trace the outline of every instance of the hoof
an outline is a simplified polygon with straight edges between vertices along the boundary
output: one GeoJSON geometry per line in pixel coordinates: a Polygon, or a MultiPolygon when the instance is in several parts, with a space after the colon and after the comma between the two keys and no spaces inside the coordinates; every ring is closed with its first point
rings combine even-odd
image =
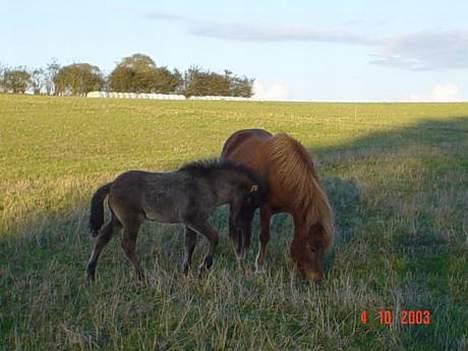
{"type": "Polygon", "coordinates": [[[236,251],[236,257],[238,262],[241,262],[245,260],[246,256],[246,252],[244,251],[245,252],[237,253],[236,251]]]}
{"type": "Polygon", "coordinates": [[[91,284],[94,283],[95,279],[95,274],[93,273],[86,272],[86,278],[87,282],[91,284]]]}
{"type": "Polygon", "coordinates": [[[198,269],[198,276],[199,278],[208,273],[209,269],[205,263],[204,263],[200,265],[198,269]]]}
{"type": "Polygon", "coordinates": [[[137,273],[137,279],[138,281],[143,283],[147,283],[147,279],[145,274],[141,273],[137,273]]]}
{"type": "Polygon", "coordinates": [[[188,275],[191,269],[191,263],[186,263],[185,261],[182,266],[182,271],[184,275],[188,275]]]}
{"type": "Polygon", "coordinates": [[[199,266],[198,270],[198,274],[201,275],[207,272],[208,270],[205,264],[203,264],[199,266]]]}
{"type": "Polygon", "coordinates": [[[86,277],[88,282],[94,282],[95,280],[95,265],[91,264],[92,265],[88,265],[86,269],[86,277]]]}
{"type": "Polygon", "coordinates": [[[256,269],[255,272],[255,274],[260,275],[264,275],[265,274],[265,270],[261,269],[263,270],[260,270],[256,269]]]}

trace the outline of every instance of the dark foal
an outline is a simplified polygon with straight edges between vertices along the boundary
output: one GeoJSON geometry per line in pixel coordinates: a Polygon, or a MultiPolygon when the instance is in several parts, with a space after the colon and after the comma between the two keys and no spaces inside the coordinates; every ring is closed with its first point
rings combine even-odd
{"type": "Polygon", "coordinates": [[[133,265],[139,279],[144,279],[144,273],[136,255],[136,240],[140,227],[145,220],[156,221],[162,223],[181,223],[185,225],[185,257],[183,267],[185,274],[190,268],[192,255],[196,245],[197,233],[205,236],[210,243],[210,247],[199,269],[201,272],[210,268],[218,241],[218,232],[208,224],[208,219],[216,207],[230,203],[232,227],[243,233],[250,230],[253,215],[265,195],[265,187],[261,178],[247,168],[231,161],[201,161],[190,163],[173,172],[163,173],[156,173],[140,171],[131,171],[120,174],[114,181],[99,188],[92,197],[91,205],[90,228],[92,233],[97,239],[87,265],[87,278],[94,281],[97,262],[102,250],[116,232],[123,229],[122,247],[127,257],[133,265]],[[104,222],[104,201],[107,196],[111,213],[111,220],[100,230],[104,222]]]}

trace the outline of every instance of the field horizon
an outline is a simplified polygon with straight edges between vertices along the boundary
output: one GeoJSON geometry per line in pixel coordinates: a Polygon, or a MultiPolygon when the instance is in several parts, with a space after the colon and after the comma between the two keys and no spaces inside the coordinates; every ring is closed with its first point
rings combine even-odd
{"type": "MultiPolygon", "coordinates": [[[[92,99],[69,97],[12,96],[0,94],[0,155],[2,163],[0,183],[0,303],[0,349],[13,350],[131,350],[228,349],[265,350],[465,350],[468,346],[467,264],[468,250],[468,103],[316,103],[129,100],[92,99]],[[275,215],[271,224],[271,235],[264,276],[252,272],[258,244],[258,213],[254,221],[253,243],[244,263],[238,265],[227,232],[226,208],[219,208],[210,220],[220,233],[221,240],[211,272],[204,278],[182,275],[183,227],[146,222],[139,235],[137,252],[150,281],[145,287],[139,284],[120,247],[118,235],[105,249],[97,269],[95,285],[86,284],[84,268],[93,244],[87,228],[90,196],[98,187],[128,169],[171,170],[193,159],[219,157],[224,140],[236,130],[246,128],[263,128],[273,133],[286,132],[301,142],[311,153],[336,216],[337,239],[326,261],[326,278],[320,286],[306,285],[296,276],[288,257],[288,244],[292,238],[292,222],[286,214],[275,215]],[[430,324],[407,325],[400,318],[404,311],[430,311],[430,324]],[[384,310],[391,311],[393,317],[389,325],[381,324],[378,312],[384,310]],[[368,323],[361,323],[361,312],[367,311],[368,323]]],[[[207,247],[203,238],[194,253],[195,268],[207,247]]]]}

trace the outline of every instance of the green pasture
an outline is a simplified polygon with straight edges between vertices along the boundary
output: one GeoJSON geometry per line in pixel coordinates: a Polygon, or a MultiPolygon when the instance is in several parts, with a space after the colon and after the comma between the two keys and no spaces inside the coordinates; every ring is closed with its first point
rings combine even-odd
{"type": "MultiPolygon", "coordinates": [[[[468,103],[448,104],[368,104],[121,100],[0,95],[0,350],[467,350],[468,339],[468,103]],[[219,209],[211,220],[222,235],[212,271],[200,280],[196,274],[182,275],[183,229],[177,225],[145,224],[138,239],[138,254],[150,280],[146,286],[139,284],[124,256],[117,236],[106,248],[99,263],[95,285],[86,284],[84,270],[93,242],[87,230],[89,199],[97,187],[127,169],[171,170],[190,160],[218,156],[225,139],[236,130],[253,127],[291,134],[310,150],[336,215],[337,237],[326,263],[326,280],[319,286],[303,284],[293,271],[288,255],[288,244],[292,237],[292,223],[287,215],[274,216],[265,275],[255,275],[253,268],[257,247],[258,218],[254,219],[253,244],[245,262],[238,264],[227,231],[226,208],[219,209]],[[404,310],[430,310],[429,325],[404,325],[399,317],[404,310]],[[378,311],[391,310],[394,318],[389,326],[379,323],[378,311]],[[360,323],[361,311],[368,311],[368,324],[360,323]]],[[[195,267],[208,247],[201,239],[195,253],[195,267]]]]}

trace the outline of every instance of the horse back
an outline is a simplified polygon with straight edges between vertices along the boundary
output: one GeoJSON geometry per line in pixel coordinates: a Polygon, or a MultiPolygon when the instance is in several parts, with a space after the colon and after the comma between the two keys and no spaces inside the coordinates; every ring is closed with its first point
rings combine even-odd
{"type": "Polygon", "coordinates": [[[309,154],[299,142],[285,134],[278,134],[274,136],[265,130],[257,129],[239,130],[230,136],[225,143],[221,157],[241,163],[255,171],[266,180],[269,190],[267,201],[273,212],[285,211],[290,213],[295,212],[299,198],[303,197],[306,190],[303,185],[310,182],[310,178],[316,176],[312,160],[309,154]]]}
{"type": "Polygon", "coordinates": [[[265,164],[266,166],[264,149],[268,140],[272,138],[272,134],[262,129],[246,129],[244,130],[240,130],[231,135],[224,144],[223,149],[221,154],[221,158],[237,162],[246,166],[254,170],[261,176],[265,176],[265,164]]]}

